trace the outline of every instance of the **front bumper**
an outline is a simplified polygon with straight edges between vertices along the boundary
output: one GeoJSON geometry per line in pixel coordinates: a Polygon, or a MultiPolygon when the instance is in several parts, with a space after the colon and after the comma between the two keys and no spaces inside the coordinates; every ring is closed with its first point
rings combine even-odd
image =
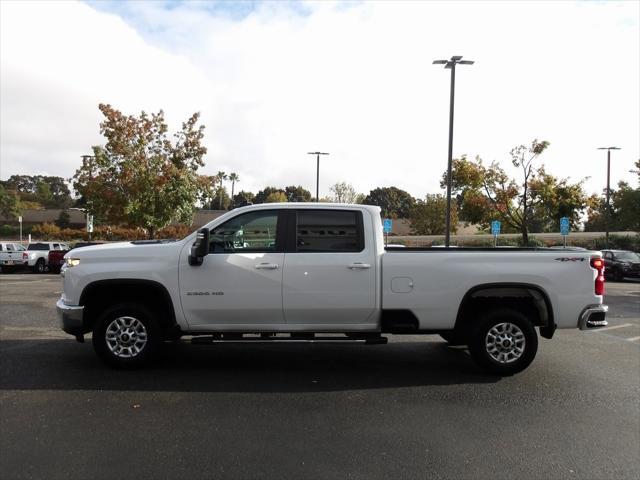
{"type": "Polygon", "coordinates": [[[61,328],[67,333],[74,335],[78,335],[82,334],[84,329],[83,314],[84,306],[71,306],[64,303],[61,297],[56,304],[56,308],[61,328]]]}
{"type": "Polygon", "coordinates": [[[600,328],[607,326],[606,314],[608,311],[608,305],[591,305],[585,308],[579,317],[578,326],[580,330],[588,330],[600,328]]]}

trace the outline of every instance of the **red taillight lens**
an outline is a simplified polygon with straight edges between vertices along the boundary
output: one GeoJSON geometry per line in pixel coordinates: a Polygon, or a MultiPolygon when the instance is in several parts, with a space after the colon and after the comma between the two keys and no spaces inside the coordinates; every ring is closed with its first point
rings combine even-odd
{"type": "Polygon", "coordinates": [[[22,254],[22,259],[24,260],[28,260],[28,254],[24,252],[22,254]]]}
{"type": "Polygon", "coordinates": [[[591,267],[597,270],[597,276],[595,280],[594,291],[596,295],[605,295],[605,282],[604,271],[605,267],[604,262],[601,258],[592,258],[590,262],[591,267]]]}

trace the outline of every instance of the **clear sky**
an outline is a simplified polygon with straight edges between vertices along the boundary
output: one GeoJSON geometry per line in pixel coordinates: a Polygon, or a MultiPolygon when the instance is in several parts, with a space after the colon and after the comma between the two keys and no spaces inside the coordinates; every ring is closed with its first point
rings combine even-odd
{"type": "Polygon", "coordinates": [[[208,151],[204,173],[237,171],[241,189],[256,191],[266,185],[281,186],[299,184],[315,192],[315,161],[305,153],[316,149],[331,153],[321,160],[321,196],[337,181],[347,181],[364,193],[377,186],[397,186],[417,197],[439,192],[439,178],[446,167],[448,132],[449,72],[431,61],[459,54],[477,63],[457,70],[454,155],[479,155],[487,162],[497,160],[508,169],[510,148],[538,137],[552,144],[540,159],[550,173],[575,180],[590,176],[585,185],[589,193],[601,191],[606,182],[606,153],[595,148],[616,145],[623,149],[612,154],[612,183],[627,178],[640,154],[640,1],[575,1],[371,2],[197,2],[161,1],[111,2],[1,1],[0,6],[0,179],[15,174],[45,174],[71,177],[91,145],[100,144],[98,102],[109,103],[127,113],[163,110],[174,129],[194,111],[201,111],[208,151]]]}

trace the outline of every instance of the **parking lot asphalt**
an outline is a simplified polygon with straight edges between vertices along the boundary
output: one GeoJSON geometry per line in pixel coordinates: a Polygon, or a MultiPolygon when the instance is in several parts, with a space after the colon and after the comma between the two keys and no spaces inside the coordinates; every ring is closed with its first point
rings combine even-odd
{"type": "Polygon", "coordinates": [[[504,378],[482,374],[462,349],[449,347],[436,336],[396,336],[386,345],[252,345],[236,344],[207,346],[184,343],[167,345],[159,362],[148,370],[114,371],[100,364],[88,342],[81,345],[58,329],[54,305],[63,285],[56,275],[0,274],[0,477],[4,479],[39,478],[191,478],[467,478],[640,479],[640,282],[608,283],[605,302],[611,306],[608,329],[590,332],[560,330],[552,340],[541,339],[537,359],[525,372],[504,378]]]}

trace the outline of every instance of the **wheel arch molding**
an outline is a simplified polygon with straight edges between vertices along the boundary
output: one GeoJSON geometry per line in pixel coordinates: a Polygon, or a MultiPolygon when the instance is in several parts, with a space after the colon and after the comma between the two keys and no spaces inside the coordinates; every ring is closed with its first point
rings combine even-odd
{"type": "Polygon", "coordinates": [[[551,301],[546,291],[538,285],[525,283],[511,282],[501,282],[476,285],[466,292],[459,306],[456,318],[455,329],[463,329],[470,324],[474,315],[496,307],[511,307],[526,314],[529,318],[533,317],[534,326],[540,326],[540,335],[546,338],[552,338],[556,328],[551,301]]]}
{"type": "Polygon", "coordinates": [[[97,280],[86,285],[80,296],[79,305],[84,306],[85,310],[84,328],[86,333],[91,330],[101,311],[116,303],[127,302],[140,303],[153,312],[159,323],[166,331],[178,328],[172,299],[166,287],[157,281],[142,279],[115,279],[97,280]]]}

